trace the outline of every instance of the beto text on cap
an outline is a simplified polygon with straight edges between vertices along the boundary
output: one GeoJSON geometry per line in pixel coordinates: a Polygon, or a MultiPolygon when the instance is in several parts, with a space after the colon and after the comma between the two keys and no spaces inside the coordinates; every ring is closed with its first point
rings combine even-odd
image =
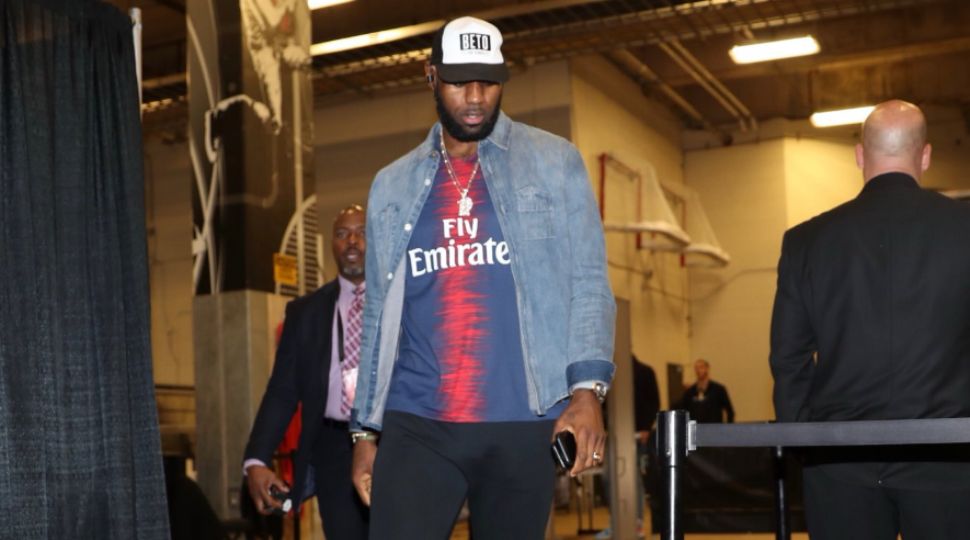
{"type": "Polygon", "coordinates": [[[508,80],[509,74],[501,50],[503,39],[499,30],[493,25],[483,20],[471,17],[461,17],[445,24],[435,36],[430,63],[435,66],[439,77],[446,82],[486,81],[502,83],[508,80]]]}

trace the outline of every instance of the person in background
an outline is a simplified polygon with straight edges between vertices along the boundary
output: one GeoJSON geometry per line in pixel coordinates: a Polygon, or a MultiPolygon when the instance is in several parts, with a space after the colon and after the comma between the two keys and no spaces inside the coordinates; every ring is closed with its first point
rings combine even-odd
{"type": "Polygon", "coordinates": [[[660,402],[659,391],[655,373],[651,366],[640,361],[636,356],[632,354],[635,418],[635,429],[637,433],[639,443],[645,445],[656,420],[656,416],[660,409],[660,402]]]}
{"type": "Polygon", "coordinates": [[[294,506],[316,494],[324,532],[330,540],[363,540],[368,536],[368,512],[351,483],[352,446],[347,436],[348,422],[355,389],[358,369],[365,284],[364,275],[366,245],[364,209],[357,204],[342,210],[334,221],[331,244],[339,276],[312,293],[292,301],[287,305],[284,325],[271,376],[257,414],[244,455],[244,466],[248,489],[258,511],[267,515],[282,506],[273,496],[270,488],[289,493],[294,506]],[[268,466],[299,404],[302,427],[295,456],[292,491],[268,466]]]}
{"type": "Polygon", "coordinates": [[[701,423],[734,423],[735,413],[726,387],[710,379],[710,363],[704,359],[697,359],[694,365],[696,382],[686,389],[682,397],[671,408],[688,410],[691,419],[701,423]]]}

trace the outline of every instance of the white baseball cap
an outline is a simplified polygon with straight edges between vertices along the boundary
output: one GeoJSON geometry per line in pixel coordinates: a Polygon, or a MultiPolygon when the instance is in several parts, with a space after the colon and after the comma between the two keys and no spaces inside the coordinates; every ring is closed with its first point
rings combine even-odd
{"type": "Polygon", "coordinates": [[[439,77],[444,81],[449,82],[481,81],[504,82],[508,80],[509,73],[501,51],[503,40],[501,33],[495,26],[484,20],[466,16],[449,21],[437,33],[433,42],[430,63],[435,66],[439,77]]]}

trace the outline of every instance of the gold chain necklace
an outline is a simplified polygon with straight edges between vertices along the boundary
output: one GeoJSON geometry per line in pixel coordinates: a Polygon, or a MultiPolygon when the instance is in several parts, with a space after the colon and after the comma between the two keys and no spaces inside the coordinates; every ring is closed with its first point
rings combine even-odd
{"type": "Polygon", "coordinates": [[[479,168],[480,160],[476,151],[476,160],[473,169],[464,189],[459,182],[456,174],[449,159],[445,144],[442,127],[439,133],[441,150],[444,162],[452,183],[460,195],[458,202],[458,213],[459,217],[469,217],[473,206],[473,201],[468,195],[470,188],[479,168]]]}

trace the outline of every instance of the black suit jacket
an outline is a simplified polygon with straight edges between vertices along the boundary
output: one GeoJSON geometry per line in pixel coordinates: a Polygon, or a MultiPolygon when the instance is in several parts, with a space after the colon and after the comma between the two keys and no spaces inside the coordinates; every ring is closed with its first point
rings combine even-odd
{"type": "Polygon", "coordinates": [[[635,431],[651,431],[657,415],[660,409],[659,391],[654,371],[651,366],[642,363],[633,355],[632,360],[633,365],[634,411],[635,431]]]}
{"type": "MultiPolygon", "coordinates": [[[[957,417],[970,417],[970,206],[923,189],[908,175],[893,173],[871,178],[857,198],[789,230],[784,236],[771,331],[771,367],[775,381],[774,404],[779,421],[824,421],[957,417]]],[[[884,448],[857,452],[859,461],[879,457],[913,456],[911,452],[884,448]]],[[[853,451],[838,451],[849,456],[853,451]]]]}
{"type": "Polygon", "coordinates": [[[328,395],[329,371],[331,358],[333,317],[339,293],[339,281],[334,279],[309,295],[293,300],[287,304],[284,325],[271,376],[257,414],[244,455],[244,459],[257,459],[269,464],[299,403],[302,402],[301,419],[302,427],[294,463],[294,492],[303,495],[311,451],[324,414],[328,395]]]}

